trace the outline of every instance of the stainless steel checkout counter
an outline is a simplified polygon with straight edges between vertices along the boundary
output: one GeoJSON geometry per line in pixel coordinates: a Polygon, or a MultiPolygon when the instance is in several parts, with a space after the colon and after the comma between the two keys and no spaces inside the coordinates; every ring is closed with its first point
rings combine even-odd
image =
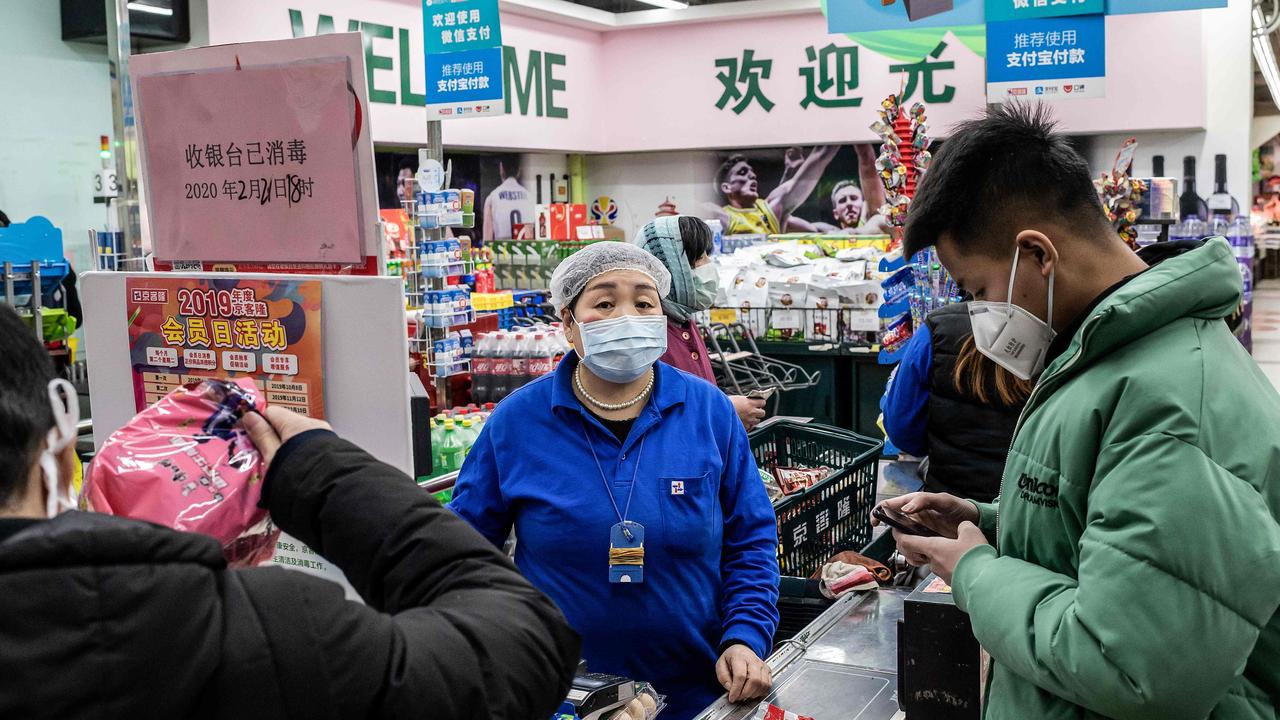
{"type": "MultiPolygon", "coordinates": [[[[980,712],[979,651],[964,616],[955,608],[949,593],[939,591],[930,578],[914,587],[882,587],[873,592],[844,595],[789,641],[782,642],[767,660],[775,678],[772,692],[759,703],[731,705],[725,697],[697,716],[697,720],[760,720],[769,704],[817,720],[901,720],[907,717],[898,703],[900,642],[909,665],[906,686],[914,718],[977,718],[980,712]],[[906,616],[912,632],[900,637],[899,626],[906,616]]],[[[886,462],[880,467],[877,502],[921,489],[917,463],[886,462]]],[[[884,527],[875,528],[872,544],[863,550],[867,556],[885,560],[870,547],[890,543],[884,527]]]]}
{"type": "Polygon", "coordinates": [[[898,708],[898,621],[903,618],[904,601],[912,589],[886,587],[873,592],[849,594],[841,598],[798,635],[778,647],[768,660],[774,676],[774,690],[758,704],[733,705],[723,698],[698,716],[696,720],[747,720],[761,717],[769,704],[819,720],[889,720],[906,717],[898,708]]]}

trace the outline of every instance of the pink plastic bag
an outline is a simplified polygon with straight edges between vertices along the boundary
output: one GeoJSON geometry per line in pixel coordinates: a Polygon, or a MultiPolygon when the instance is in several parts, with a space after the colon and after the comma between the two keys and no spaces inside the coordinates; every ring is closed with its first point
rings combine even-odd
{"type": "Polygon", "coordinates": [[[237,423],[243,412],[263,409],[266,401],[251,379],[233,381],[210,380],[175,390],[110,436],[91,464],[85,491],[89,510],[147,521],[180,530],[213,536],[220,542],[229,565],[250,567],[271,558],[280,531],[272,524],[266,510],[257,507],[261,496],[263,467],[261,455],[237,423]]]}

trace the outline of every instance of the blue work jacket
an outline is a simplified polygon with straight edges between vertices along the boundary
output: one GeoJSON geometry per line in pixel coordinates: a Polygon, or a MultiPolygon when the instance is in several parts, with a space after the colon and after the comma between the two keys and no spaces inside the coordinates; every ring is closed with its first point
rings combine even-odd
{"type": "Polygon", "coordinates": [[[499,404],[468,455],[456,485],[452,509],[498,546],[516,529],[516,564],[530,581],[554,600],[583,640],[583,653],[590,669],[652,683],[671,703],[664,716],[677,720],[692,717],[722,694],[713,669],[723,647],[742,642],[763,658],[769,654],[777,621],[778,570],[776,517],[761,481],[744,429],[727,397],[712,384],[658,362],[654,390],[623,444],[583,407],[571,389],[577,358],[571,352],[554,373],[526,385],[499,404]],[[609,583],[610,532],[621,514],[645,527],[645,555],[642,584],[609,583]]]}

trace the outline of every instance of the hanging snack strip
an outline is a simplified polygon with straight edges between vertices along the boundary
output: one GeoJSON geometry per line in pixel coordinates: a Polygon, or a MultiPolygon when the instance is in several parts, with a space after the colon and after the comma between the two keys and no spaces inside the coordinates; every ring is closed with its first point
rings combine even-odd
{"type": "MultiPolygon", "coordinates": [[[[886,189],[886,204],[879,210],[896,230],[905,224],[907,209],[918,182],[931,160],[931,154],[927,149],[930,142],[923,103],[915,103],[909,114],[904,110],[898,96],[891,94],[882,103],[880,118],[869,127],[881,137],[883,142],[880,154],[876,161],[876,169],[886,189]]],[[[901,231],[895,230],[895,239],[900,241],[901,231]]]]}
{"type": "Polygon", "coordinates": [[[880,118],[870,126],[884,141],[875,165],[886,190],[886,203],[880,210],[892,227],[897,248],[882,260],[878,270],[889,275],[883,282],[885,303],[880,308],[880,363],[895,363],[916,328],[930,311],[959,299],[955,283],[941,265],[932,249],[919,253],[908,262],[902,255],[900,244],[909,206],[919,182],[933,157],[928,149],[931,142],[923,104],[915,103],[907,113],[897,95],[891,95],[882,103],[880,118]]]}
{"type": "Polygon", "coordinates": [[[1134,179],[1129,176],[1136,151],[1137,143],[1136,138],[1130,137],[1122,144],[1110,173],[1103,173],[1094,183],[1103,205],[1106,214],[1116,231],[1132,250],[1138,250],[1136,224],[1139,218],[1142,197],[1147,188],[1144,180],[1134,179]]]}

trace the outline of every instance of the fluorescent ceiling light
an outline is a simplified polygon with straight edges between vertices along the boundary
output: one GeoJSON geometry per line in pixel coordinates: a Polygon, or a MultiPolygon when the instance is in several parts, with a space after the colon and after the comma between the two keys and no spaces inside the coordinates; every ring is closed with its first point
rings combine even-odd
{"type": "Polygon", "coordinates": [[[638,0],[639,2],[659,8],[672,9],[688,9],[688,4],[679,0],[638,0]]]}
{"type": "MultiPolygon", "coordinates": [[[[1280,71],[1269,34],[1253,35],[1252,40],[1254,57],[1269,89],[1274,105],[1280,110],[1280,71]]],[[[1260,10],[1255,6],[1253,12],[1254,28],[1264,28],[1263,20],[1260,10]]]]}
{"type": "Polygon", "coordinates": [[[148,5],[138,2],[128,2],[127,5],[128,10],[164,16],[172,16],[174,11],[170,8],[166,8],[148,5]]]}

